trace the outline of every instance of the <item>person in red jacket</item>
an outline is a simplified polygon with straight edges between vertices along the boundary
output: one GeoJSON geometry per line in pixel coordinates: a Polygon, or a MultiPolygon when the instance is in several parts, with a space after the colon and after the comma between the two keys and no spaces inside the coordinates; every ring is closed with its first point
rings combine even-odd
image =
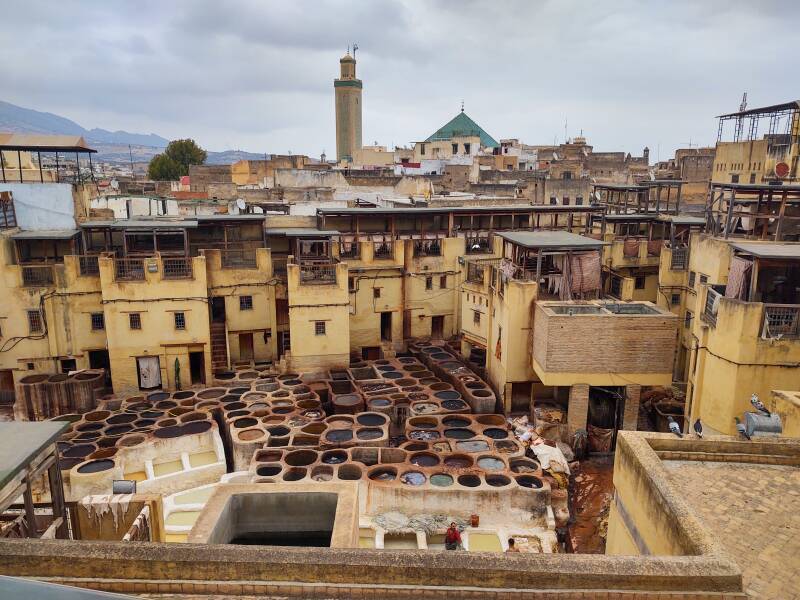
{"type": "Polygon", "coordinates": [[[445,540],[445,548],[448,550],[457,550],[462,544],[460,533],[457,527],[455,522],[451,522],[451,523],[446,533],[445,540]]]}

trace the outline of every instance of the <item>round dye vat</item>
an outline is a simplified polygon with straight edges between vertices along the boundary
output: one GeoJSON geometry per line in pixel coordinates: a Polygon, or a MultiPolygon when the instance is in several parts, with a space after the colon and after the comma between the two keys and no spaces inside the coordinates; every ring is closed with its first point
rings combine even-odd
{"type": "Polygon", "coordinates": [[[404,364],[413,364],[417,362],[415,358],[411,357],[402,357],[398,358],[398,361],[404,364]]]}
{"type": "Polygon", "coordinates": [[[169,398],[170,394],[165,392],[156,392],[147,396],[147,402],[157,402],[165,400],[169,398]]]}
{"type": "Polygon", "coordinates": [[[447,417],[442,420],[443,424],[449,427],[462,428],[470,426],[470,420],[458,417],[447,417]]]}
{"type": "Polygon", "coordinates": [[[396,370],[394,366],[390,365],[381,365],[377,366],[378,370],[383,372],[396,370]]]}
{"type": "Polygon", "coordinates": [[[63,452],[63,456],[69,458],[81,458],[87,456],[96,450],[96,448],[94,445],[86,444],[80,445],[75,445],[63,452]]]}
{"type": "Polygon", "coordinates": [[[436,412],[439,407],[438,405],[431,403],[418,403],[413,406],[413,411],[418,414],[427,414],[431,413],[436,412]]]}
{"type": "Polygon", "coordinates": [[[108,459],[92,460],[78,468],[78,473],[87,474],[99,472],[111,469],[114,467],[114,461],[108,459]]]}
{"type": "Polygon", "coordinates": [[[399,379],[403,377],[402,373],[398,371],[387,371],[382,373],[383,378],[394,379],[399,379]]]}
{"type": "Polygon", "coordinates": [[[408,394],[408,399],[414,401],[427,400],[430,398],[427,394],[419,392],[415,392],[408,394]]]}
{"type": "Polygon", "coordinates": [[[435,466],[439,464],[439,458],[431,454],[424,453],[412,456],[409,462],[412,464],[422,467],[430,467],[435,466]]]}
{"type": "Polygon", "coordinates": [[[540,466],[539,463],[530,459],[518,459],[510,461],[510,467],[512,472],[521,474],[538,472],[540,466]]]}
{"type": "Polygon", "coordinates": [[[219,372],[214,375],[214,378],[220,380],[230,380],[235,378],[235,373],[231,372],[219,372]]]}
{"type": "Polygon", "coordinates": [[[333,471],[330,467],[318,466],[313,469],[311,475],[311,479],[314,481],[328,481],[332,480],[333,476],[333,471]]]}
{"type": "Polygon", "coordinates": [[[480,390],[476,390],[472,391],[472,394],[477,397],[489,397],[493,395],[492,392],[482,389],[480,390]]]}
{"type": "Polygon", "coordinates": [[[257,467],[256,474],[259,476],[274,476],[278,474],[282,471],[282,467],[279,465],[265,465],[257,467]]]}
{"type": "Polygon", "coordinates": [[[414,486],[418,486],[422,485],[426,482],[426,478],[424,474],[420,472],[414,471],[410,471],[401,475],[400,479],[401,483],[408,485],[414,486]]]}
{"type": "Polygon", "coordinates": [[[192,434],[197,434],[205,432],[209,430],[212,426],[211,422],[207,421],[194,421],[185,424],[181,426],[181,434],[185,435],[192,434]]]}
{"type": "Polygon", "coordinates": [[[543,487],[543,482],[539,478],[529,475],[524,475],[516,477],[516,479],[518,484],[523,487],[533,489],[539,489],[543,487]]]}
{"type": "Polygon", "coordinates": [[[375,414],[365,413],[357,417],[357,421],[360,425],[369,426],[380,426],[385,424],[387,420],[385,416],[379,414],[375,414]]]}
{"type": "Polygon", "coordinates": [[[459,476],[458,483],[466,487],[478,487],[481,482],[480,478],[477,475],[467,474],[459,476]]]}
{"type": "Polygon", "coordinates": [[[366,428],[368,429],[361,429],[357,431],[357,437],[362,440],[372,440],[379,439],[383,436],[383,432],[379,429],[366,428]]]}
{"type": "Polygon", "coordinates": [[[284,462],[289,465],[296,467],[309,465],[315,462],[317,458],[317,453],[309,450],[296,450],[298,451],[289,452],[285,457],[284,462]]]}
{"type": "Polygon", "coordinates": [[[248,430],[241,431],[238,435],[239,440],[246,442],[254,441],[260,438],[264,438],[264,432],[259,429],[252,429],[248,430]]]}
{"type": "Polygon", "coordinates": [[[458,428],[453,428],[447,429],[444,432],[445,437],[452,439],[463,440],[467,440],[472,438],[476,435],[472,431],[468,429],[458,428]]]}
{"type": "Polygon", "coordinates": [[[178,437],[182,434],[180,427],[173,425],[171,426],[163,427],[155,430],[153,435],[158,438],[162,439],[166,439],[178,437]]]}
{"type": "Polygon", "coordinates": [[[452,358],[452,355],[448,353],[442,352],[431,353],[430,357],[436,360],[448,360],[452,358]]]}
{"type": "Polygon", "coordinates": [[[436,422],[417,421],[412,424],[412,426],[417,429],[436,429],[436,422]]]}
{"type": "Polygon", "coordinates": [[[391,405],[391,400],[384,398],[376,398],[371,400],[370,401],[370,406],[378,408],[383,408],[387,407],[391,405]]]}
{"type": "Polygon", "coordinates": [[[248,417],[240,418],[233,422],[233,427],[238,429],[257,426],[258,422],[257,418],[248,417]]]}
{"type": "Polygon", "coordinates": [[[435,393],[434,396],[442,400],[451,400],[460,399],[461,397],[460,393],[454,390],[443,390],[435,393]]]}
{"type": "Polygon", "coordinates": [[[83,462],[83,458],[60,458],[59,461],[59,467],[61,471],[66,471],[71,469],[75,466],[83,462]]]}
{"type": "Polygon", "coordinates": [[[435,431],[414,430],[408,433],[409,439],[421,441],[425,441],[437,439],[439,438],[439,434],[435,431]]]}
{"type": "Polygon", "coordinates": [[[332,442],[343,442],[352,440],[353,436],[353,432],[348,429],[334,429],[329,431],[325,435],[326,439],[332,442]]]}
{"type": "Polygon", "coordinates": [[[467,456],[453,456],[447,457],[444,461],[445,466],[452,468],[459,469],[467,468],[472,466],[472,462],[467,456]]]}
{"type": "Polygon", "coordinates": [[[508,441],[499,441],[495,443],[495,447],[496,451],[505,454],[509,454],[515,452],[519,449],[516,443],[510,440],[508,441]]]}
{"type": "Polygon", "coordinates": [[[73,438],[78,441],[91,441],[97,439],[102,434],[98,431],[92,431],[88,432],[85,432],[73,438]]]}
{"type": "Polygon", "coordinates": [[[226,390],[219,388],[211,388],[202,391],[197,394],[197,397],[201,399],[214,399],[219,398],[225,395],[226,390]]]}
{"type": "Polygon", "coordinates": [[[431,476],[430,483],[435,486],[442,487],[448,487],[452,485],[454,481],[452,476],[443,473],[439,473],[431,476]]]}
{"type": "Polygon", "coordinates": [[[159,418],[164,415],[163,411],[147,410],[140,413],[140,417],[150,419],[155,419],[159,418]]]}
{"type": "Polygon", "coordinates": [[[508,438],[508,432],[505,430],[497,428],[488,428],[483,431],[483,435],[492,439],[504,439],[508,438]]]}
{"type": "Polygon", "coordinates": [[[294,468],[289,470],[284,474],[283,479],[285,481],[297,481],[302,479],[306,476],[307,470],[304,468],[294,468]]]}
{"type": "Polygon", "coordinates": [[[119,436],[130,431],[134,428],[132,425],[126,425],[119,425],[111,427],[105,430],[105,435],[113,437],[115,436],[119,436]]]}
{"type": "Polygon", "coordinates": [[[395,479],[397,475],[395,470],[391,468],[381,468],[372,472],[369,476],[370,479],[376,481],[391,481],[395,479]]]}
{"type": "Polygon", "coordinates": [[[504,469],[505,465],[502,460],[494,457],[483,457],[478,459],[477,464],[482,469],[489,471],[500,470],[504,469]]]}
{"type": "Polygon", "coordinates": [[[441,402],[441,407],[447,410],[462,410],[466,408],[465,402],[458,400],[445,400],[441,402]]]}
{"type": "Polygon", "coordinates": [[[338,478],[342,480],[355,481],[361,479],[362,473],[361,469],[358,466],[350,464],[346,464],[338,467],[338,478]]]}
{"type": "Polygon", "coordinates": [[[283,437],[289,435],[290,429],[284,426],[274,426],[267,429],[267,430],[272,437],[283,437]]]}
{"type": "Polygon", "coordinates": [[[340,464],[346,461],[347,456],[346,453],[338,451],[334,451],[328,452],[322,454],[321,461],[326,464],[340,464]]]}
{"type": "Polygon", "coordinates": [[[194,392],[192,391],[186,390],[188,391],[180,391],[173,393],[173,399],[179,400],[183,400],[194,397],[194,392]]]}
{"type": "Polygon", "coordinates": [[[508,477],[501,475],[487,475],[485,479],[487,484],[494,487],[503,487],[508,485],[512,482],[508,477]]]}
{"type": "Polygon", "coordinates": [[[484,452],[489,450],[489,446],[487,442],[480,440],[474,441],[459,441],[455,444],[459,450],[470,453],[479,452],[484,452]]]}
{"type": "Polygon", "coordinates": [[[95,431],[103,428],[105,426],[100,421],[96,423],[85,423],[77,427],[76,429],[81,432],[88,431],[95,431]]]}

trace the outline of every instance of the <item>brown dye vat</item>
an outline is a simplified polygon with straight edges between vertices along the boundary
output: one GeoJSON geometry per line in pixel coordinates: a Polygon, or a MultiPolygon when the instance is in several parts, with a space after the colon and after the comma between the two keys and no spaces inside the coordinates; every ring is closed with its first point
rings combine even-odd
{"type": "Polygon", "coordinates": [[[240,396],[245,393],[251,390],[250,389],[249,387],[235,387],[237,388],[233,388],[229,389],[228,393],[232,395],[238,395],[240,396]]]}
{"type": "Polygon", "coordinates": [[[249,442],[254,441],[260,438],[264,438],[264,432],[259,429],[250,429],[239,432],[237,436],[240,441],[249,442]]]}
{"type": "Polygon", "coordinates": [[[118,438],[101,437],[95,442],[98,448],[106,448],[115,447],[117,444],[118,438]]]}
{"type": "Polygon", "coordinates": [[[378,482],[387,482],[395,480],[397,477],[397,469],[390,467],[379,467],[369,472],[369,479],[378,482]]]}
{"type": "Polygon", "coordinates": [[[87,413],[83,417],[85,421],[90,422],[103,421],[111,415],[111,412],[106,410],[99,411],[94,411],[87,413]]]}
{"type": "Polygon", "coordinates": [[[229,412],[226,412],[226,419],[233,419],[237,417],[250,416],[250,411],[243,409],[241,410],[237,410],[229,412]]]}
{"type": "Polygon", "coordinates": [[[77,435],[74,439],[78,441],[89,441],[96,440],[102,434],[98,431],[93,432],[85,432],[77,435]]]}
{"type": "Polygon", "coordinates": [[[306,476],[307,472],[306,468],[295,467],[288,470],[283,476],[283,480],[288,482],[297,481],[302,479],[306,476]]]}
{"type": "Polygon", "coordinates": [[[396,371],[387,371],[380,374],[385,378],[394,380],[398,379],[401,379],[403,376],[402,372],[396,371]]]}
{"type": "Polygon", "coordinates": [[[471,421],[460,417],[447,417],[442,420],[443,425],[450,427],[462,428],[470,425],[471,421]]]}
{"type": "Polygon", "coordinates": [[[207,421],[194,421],[181,426],[181,431],[182,435],[187,435],[203,433],[209,430],[212,426],[211,422],[207,421]]]}
{"type": "Polygon", "coordinates": [[[51,420],[55,421],[64,422],[64,421],[72,423],[82,420],[82,415],[76,414],[66,414],[55,417],[51,420]]]}
{"type": "Polygon", "coordinates": [[[474,474],[464,474],[466,475],[461,475],[457,478],[457,482],[461,485],[467,487],[478,487],[481,483],[480,477],[474,474]]]}
{"type": "Polygon", "coordinates": [[[364,429],[359,429],[356,433],[356,435],[359,439],[367,441],[379,439],[385,435],[381,429],[366,428],[364,429]]]}
{"type": "Polygon", "coordinates": [[[88,457],[91,459],[101,459],[113,457],[117,453],[119,449],[115,447],[110,448],[102,448],[93,453],[88,457]]]}
{"type": "Polygon", "coordinates": [[[156,423],[156,427],[161,428],[165,427],[169,427],[177,425],[177,420],[173,418],[167,418],[161,420],[156,423]]]}
{"type": "Polygon", "coordinates": [[[385,416],[380,414],[374,413],[364,413],[356,416],[356,421],[361,425],[373,427],[384,425],[388,420],[385,416]]]}
{"type": "Polygon", "coordinates": [[[183,400],[195,397],[195,392],[188,390],[186,391],[180,391],[172,393],[172,398],[176,400],[183,400]]]}
{"type": "Polygon", "coordinates": [[[158,402],[153,407],[164,410],[167,410],[175,408],[178,406],[176,402],[170,400],[166,400],[158,402]]]}
{"type": "Polygon", "coordinates": [[[362,470],[358,466],[350,464],[346,464],[338,467],[337,474],[338,479],[342,480],[351,481],[356,481],[362,478],[362,470]]]}
{"type": "Polygon", "coordinates": [[[94,460],[86,463],[78,468],[76,472],[83,474],[87,474],[100,472],[112,469],[115,464],[113,460],[107,459],[102,459],[98,460],[94,460]]]}
{"type": "Polygon", "coordinates": [[[260,384],[256,385],[256,390],[262,392],[273,392],[279,389],[279,384],[275,383],[266,383],[264,384],[260,384]]]}
{"type": "Polygon", "coordinates": [[[333,479],[333,469],[328,466],[322,466],[320,465],[313,468],[311,472],[311,479],[315,481],[329,481],[333,479]]]}
{"type": "Polygon", "coordinates": [[[317,458],[317,453],[309,450],[298,450],[287,453],[283,461],[288,465],[293,466],[306,466],[315,462],[317,458]]]}
{"type": "Polygon", "coordinates": [[[262,465],[257,468],[256,473],[259,476],[266,476],[268,477],[278,475],[282,470],[282,465],[262,465]]]}
{"type": "Polygon", "coordinates": [[[521,475],[516,477],[516,480],[519,485],[526,488],[535,489],[539,489],[543,487],[543,481],[537,477],[530,475],[521,475]]]}
{"type": "Polygon", "coordinates": [[[488,428],[483,431],[483,435],[492,439],[500,440],[501,439],[508,439],[509,435],[508,431],[498,428],[488,428]]]}
{"type": "Polygon", "coordinates": [[[157,402],[165,400],[170,397],[170,394],[166,392],[155,392],[147,395],[147,401],[152,402],[157,402]]]}
{"type": "Polygon", "coordinates": [[[487,484],[493,487],[504,487],[511,484],[511,479],[503,475],[496,474],[494,475],[486,475],[485,478],[487,484]]]}
{"type": "Polygon", "coordinates": [[[205,420],[207,416],[203,413],[199,412],[190,412],[180,416],[180,423],[187,423],[192,421],[205,420]]]}
{"type": "Polygon", "coordinates": [[[170,416],[177,417],[190,413],[193,410],[191,408],[183,407],[179,406],[169,410],[168,413],[170,416]]]}
{"type": "Polygon", "coordinates": [[[300,430],[304,433],[315,435],[320,435],[326,429],[324,424],[320,423],[312,423],[305,426],[300,430]]]}
{"type": "Polygon", "coordinates": [[[429,386],[431,390],[436,391],[452,390],[453,389],[451,385],[447,383],[439,381],[439,382],[434,383],[429,386]]]}
{"type": "Polygon", "coordinates": [[[209,388],[198,393],[197,397],[204,400],[214,399],[222,397],[226,394],[227,390],[220,388],[209,388]]]}
{"type": "Polygon", "coordinates": [[[298,434],[294,436],[293,441],[293,446],[302,446],[315,447],[319,445],[319,436],[306,435],[302,434],[298,434]]]}
{"type": "Polygon", "coordinates": [[[58,462],[60,471],[66,471],[70,470],[77,465],[83,462],[83,458],[60,458],[58,462]]]}
{"type": "Polygon", "coordinates": [[[269,450],[260,450],[256,452],[255,460],[259,462],[273,462],[281,460],[283,453],[279,451],[269,450]]]}
{"type": "Polygon", "coordinates": [[[87,431],[94,431],[104,428],[104,424],[101,422],[95,422],[93,423],[85,423],[80,425],[76,427],[76,431],[82,432],[87,431]]]}
{"type": "Polygon", "coordinates": [[[419,453],[412,456],[409,461],[412,464],[422,467],[432,467],[437,465],[440,463],[440,459],[436,455],[428,453],[419,453]]]}
{"type": "Polygon", "coordinates": [[[435,380],[435,375],[431,371],[425,370],[423,371],[418,371],[414,373],[414,377],[418,379],[434,378],[435,380]]]}
{"type": "Polygon", "coordinates": [[[79,444],[71,447],[63,452],[63,456],[67,458],[82,458],[87,456],[92,453],[98,448],[93,444],[79,444]]]}
{"type": "Polygon", "coordinates": [[[278,380],[283,381],[294,379],[295,379],[300,376],[299,375],[295,373],[286,373],[288,374],[284,374],[277,377],[278,380]]]}
{"type": "Polygon", "coordinates": [[[181,427],[174,425],[160,428],[155,430],[153,435],[157,438],[162,439],[167,439],[179,437],[182,434],[181,427]]]}
{"type": "Polygon", "coordinates": [[[231,402],[227,404],[222,408],[227,411],[231,411],[243,409],[248,406],[243,402],[237,401],[235,402],[231,402]]]}
{"type": "Polygon", "coordinates": [[[469,468],[473,466],[473,462],[472,458],[466,455],[455,454],[450,456],[449,456],[444,459],[444,465],[449,468],[460,469],[469,468]]]}
{"type": "Polygon", "coordinates": [[[496,442],[495,443],[495,448],[498,452],[506,454],[516,452],[519,448],[517,444],[513,441],[508,440],[508,441],[501,440],[496,442]]]}
{"type": "Polygon", "coordinates": [[[505,418],[501,415],[479,415],[474,418],[479,424],[484,425],[491,425],[500,427],[506,424],[505,418]]]}
{"type": "Polygon", "coordinates": [[[235,378],[236,377],[236,373],[232,372],[220,372],[213,375],[215,379],[226,381],[224,380],[231,380],[235,378]]]}
{"type": "Polygon", "coordinates": [[[409,386],[403,387],[402,386],[401,391],[408,393],[419,393],[423,391],[424,389],[423,387],[416,385],[411,385],[413,386],[409,386]]]}
{"type": "Polygon", "coordinates": [[[151,410],[147,410],[139,413],[140,418],[153,419],[158,419],[164,415],[164,411],[151,410]]]}
{"type": "Polygon", "coordinates": [[[258,378],[260,374],[256,371],[243,371],[245,372],[240,372],[238,376],[240,380],[249,380],[256,379],[258,378]]]}
{"type": "Polygon", "coordinates": [[[117,446],[122,447],[132,447],[138,445],[142,443],[146,440],[146,436],[139,434],[131,434],[126,436],[121,437],[116,443],[117,446]]]}
{"type": "Polygon", "coordinates": [[[133,425],[126,424],[122,425],[118,425],[107,428],[104,432],[105,435],[111,437],[117,437],[129,432],[134,429],[133,425]]]}
{"type": "Polygon", "coordinates": [[[137,415],[128,413],[124,413],[112,416],[111,416],[106,419],[106,422],[111,425],[125,424],[133,422],[137,419],[137,415]]]}
{"type": "Polygon", "coordinates": [[[453,428],[444,430],[444,436],[449,439],[464,440],[472,439],[476,434],[472,430],[464,428],[453,428]]]}
{"type": "Polygon", "coordinates": [[[426,450],[428,449],[428,444],[421,442],[409,442],[404,444],[403,448],[408,451],[412,452],[426,450]]]}
{"type": "Polygon", "coordinates": [[[416,379],[410,378],[402,378],[397,380],[393,382],[402,387],[405,386],[413,386],[417,384],[417,383],[416,379]]]}

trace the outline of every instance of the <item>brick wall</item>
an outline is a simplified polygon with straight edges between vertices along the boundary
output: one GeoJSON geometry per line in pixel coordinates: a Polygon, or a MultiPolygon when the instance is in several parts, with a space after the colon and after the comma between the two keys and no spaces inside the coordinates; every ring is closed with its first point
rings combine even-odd
{"type": "Polygon", "coordinates": [[[570,432],[573,433],[577,430],[581,429],[586,430],[587,426],[589,395],[589,385],[585,384],[576,384],[570,387],[568,410],[568,424],[570,432]]]}

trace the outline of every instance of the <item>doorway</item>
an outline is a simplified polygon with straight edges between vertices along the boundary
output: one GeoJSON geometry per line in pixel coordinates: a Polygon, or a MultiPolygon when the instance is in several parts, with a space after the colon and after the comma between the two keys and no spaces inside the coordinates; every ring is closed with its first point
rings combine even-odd
{"type": "Polygon", "coordinates": [[[13,375],[13,371],[10,369],[0,370],[0,405],[13,405],[15,400],[15,391],[13,375]]]}
{"type": "Polygon", "coordinates": [[[291,349],[290,331],[278,331],[278,355],[279,359],[288,351],[291,349]]]}
{"type": "Polygon", "coordinates": [[[382,312],[380,317],[381,339],[383,341],[392,341],[392,312],[382,312]]]}
{"type": "Polygon", "coordinates": [[[111,371],[109,354],[107,350],[90,350],[88,353],[90,369],[104,369],[105,373],[105,383],[106,387],[111,387],[112,383],[111,371]]]}
{"type": "Polygon", "coordinates": [[[161,388],[161,381],[160,358],[157,356],[150,356],[146,357],[138,357],[137,360],[138,381],[140,390],[147,390],[161,388]]]}
{"type": "Polygon", "coordinates": [[[225,323],[226,319],[225,298],[223,297],[210,297],[211,321],[214,323],[225,323]]]}
{"type": "Polygon", "coordinates": [[[239,360],[244,361],[252,361],[254,358],[254,350],[253,333],[239,333],[239,360]]]}
{"type": "Polygon", "coordinates": [[[618,430],[622,426],[625,403],[625,386],[612,386],[610,387],[590,387],[588,412],[589,446],[590,451],[597,452],[614,452],[618,430]]]}
{"type": "Polygon", "coordinates": [[[204,352],[200,351],[196,352],[189,352],[190,373],[191,383],[193,385],[205,384],[205,365],[204,352]]]}
{"type": "Polygon", "coordinates": [[[373,346],[371,347],[362,347],[362,360],[376,360],[380,359],[380,347],[373,346]]]}
{"type": "Polygon", "coordinates": [[[431,337],[434,339],[442,339],[444,336],[444,316],[431,316],[431,337]]]}

